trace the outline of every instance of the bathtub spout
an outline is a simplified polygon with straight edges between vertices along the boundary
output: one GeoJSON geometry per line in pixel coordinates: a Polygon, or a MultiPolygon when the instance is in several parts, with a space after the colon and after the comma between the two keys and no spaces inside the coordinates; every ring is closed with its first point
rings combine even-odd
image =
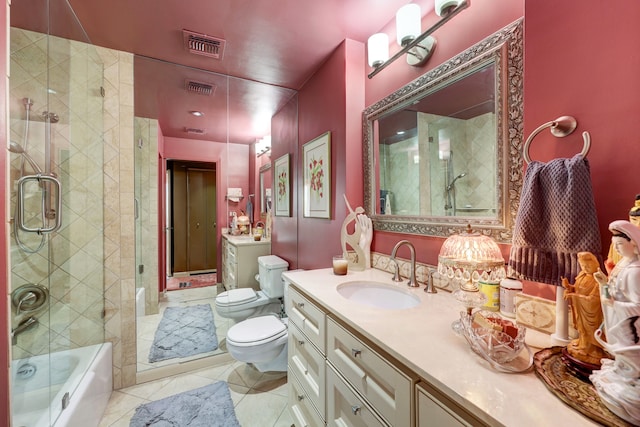
{"type": "Polygon", "coordinates": [[[19,323],[17,327],[11,331],[12,345],[17,345],[17,336],[23,332],[29,329],[38,324],[38,319],[32,316],[19,323]]]}

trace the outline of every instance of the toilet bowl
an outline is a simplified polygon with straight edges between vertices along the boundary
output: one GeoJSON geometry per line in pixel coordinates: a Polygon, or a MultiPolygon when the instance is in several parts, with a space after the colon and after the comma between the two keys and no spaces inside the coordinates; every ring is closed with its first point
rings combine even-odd
{"type": "Polygon", "coordinates": [[[253,364],[260,372],[279,371],[287,371],[287,342],[288,338],[287,325],[287,319],[282,319],[272,314],[247,319],[231,327],[227,333],[226,342],[228,352],[237,360],[253,364]]]}
{"type": "MultiPolygon", "coordinates": [[[[287,371],[288,327],[288,319],[271,314],[249,318],[238,323],[230,328],[227,333],[226,340],[227,349],[230,355],[239,361],[252,364],[261,372],[268,372],[272,371],[283,372],[287,371]]],[[[282,277],[279,282],[285,299],[289,282],[282,277]]]]}
{"type": "Polygon", "coordinates": [[[237,322],[248,318],[270,313],[276,314],[281,312],[281,307],[283,294],[283,286],[281,280],[281,274],[288,268],[288,264],[285,260],[273,255],[258,257],[259,270],[259,274],[257,278],[260,284],[260,290],[257,292],[251,288],[238,288],[223,292],[218,295],[215,300],[215,305],[217,313],[222,317],[231,319],[237,322]]]}

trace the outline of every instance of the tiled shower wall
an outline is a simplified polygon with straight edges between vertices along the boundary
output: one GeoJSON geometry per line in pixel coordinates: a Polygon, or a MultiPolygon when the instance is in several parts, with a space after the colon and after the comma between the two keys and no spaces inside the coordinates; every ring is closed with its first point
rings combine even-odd
{"type": "MultiPolygon", "coordinates": [[[[28,31],[11,28],[10,123],[11,140],[19,143],[46,174],[45,155],[46,132],[50,129],[51,153],[51,170],[62,184],[62,209],[54,214],[63,220],[59,231],[43,237],[37,234],[20,231],[18,235],[23,248],[19,248],[13,231],[11,242],[11,291],[25,284],[38,284],[49,289],[49,301],[40,310],[19,314],[14,306],[12,312],[12,328],[29,316],[38,319],[37,326],[18,336],[17,344],[11,350],[14,359],[100,343],[104,341],[103,303],[104,273],[103,222],[102,135],[103,125],[101,88],[103,76],[102,62],[92,46],[28,31]],[[28,131],[26,125],[25,97],[32,101],[28,131]],[[54,114],[55,118],[49,126],[43,118],[54,114]]],[[[30,225],[42,226],[42,191],[40,185],[34,184],[23,198],[25,217],[35,219],[30,225]]],[[[12,185],[21,176],[35,173],[29,166],[20,174],[21,158],[13,153],[10,173],[12,185]]],[[[15,218],[16,192],[12,190],[12,214],[15,218]]],[[[51,208],[55,210],[57,205],[52,201],[51,208]]]]}
{"type": "MultiPolygon", "coordinates": [[[[17,345],[12,348],[13,357],[18,358],[106,341],[113,342],[114,388],[135,384],[136,367],[134,246],[133,75],[133,55],[77,42],[11,28],[11,113],[11,139],[23,143],[25,114],[22,99],[27,96],[34,99],[34,114],[41,114],[45,108],[59,115],[61,121],[51,126],[54,169],[64,185],[63,228],[50,239],[50,251],[44,249],[33,254],[18,250],[13,239],[11,247],[12,273],[12,290],[24,283],[37,283],[50,286],[50,311],[38,313],[40,324],[19,336],[17,345]]],[[[44,165],[44,122],[35,120],[34,115],[29,138],[29,152],[40,165],[44,165]]],[[[12,154],[11,183],[19,177],[19,157],[12,154]]],[[[28,236],[24,238],[30,246],[37,244],[36,236],[28,236]]],[[[13,328],[20,317],[16,318],[14,308],[12,312],[13,328]]]]}
{"type": "Polygon", "coordinates": [[[104,266],[105,274],[105,339],[113,343],[113,387],[117,389],[136,384],[135,275],[134,176],[134,87],[133,54],[102,48],[96,48],[104,64],[104,85],[105,89],[104,110],[104,183],[105,189],[104,206],[105,228],[104,238],[105,254],[104,266]]]}
{"type": "Polygon", "coordinates": [[[451,178],[463,172],[467,175],[455,184],[456,208],[461,209],[487,209],[480,211],[461,212],[457,214],[491,216],[496,214],[490,210],[496,208],[496,187],[495,116],[492,112],[467,120],[462,120],[420,113],[418,117],[417,135],[391,145],[381,145],[381,168],[383,189],[391,191],[391,199],[392,213],[396,215],[447,215],[444,208],[446,201],[447,167],[452,167],[451,178]],[[451,162],[439,159],[439,132],[443,128],[451,142],[451,162]]]}

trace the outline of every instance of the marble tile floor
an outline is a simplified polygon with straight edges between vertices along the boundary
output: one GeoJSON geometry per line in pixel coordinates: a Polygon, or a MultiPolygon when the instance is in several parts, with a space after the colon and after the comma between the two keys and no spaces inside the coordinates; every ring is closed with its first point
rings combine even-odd
{"type": "Polygon", "coordinates": [[[232,361],[228,363],[161,379],[113,391],[104,415],[99,423],[99,427],[128,427],[130,419],[139,405],[210,384],[217,381],[226,381],[229,386],[237,417],[242,427],[289,427],[294,423],[288,410],[287,381],[286,373],[263,373],[248,364],[232,361]]]}
{"type": "Polygon", "coordinates": [[[151,315],[137,316],[137,368],[138,372],[170,365],[226,352],[225,340],[227,331],[232,325],[231,321],[222,317],[216,313],[215,300],[217,293],[217,286],[197,288],[189,288],[167,292],[159,298],[159,313],[151,315]],[[152,363],[148,362],[148,356],[158,325],[162,318],[164,311],[167,307],[197,305],[209,302],[213,311],[219,348],[211,352],[194,355],[186,358],[165,360],[152,363]]]}

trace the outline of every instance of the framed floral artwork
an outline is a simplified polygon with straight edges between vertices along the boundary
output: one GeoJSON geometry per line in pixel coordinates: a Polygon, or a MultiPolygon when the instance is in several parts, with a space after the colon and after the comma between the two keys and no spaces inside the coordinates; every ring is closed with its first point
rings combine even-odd
{"type": "Polygon", "coordinates": [[[303,201],[303,217],[330,218],[331,182],[331,172],[330,168],[331,156],[331,135],[329,131],[303,145],[303,168],[304,178],[303,201]]]}
{"type": "Polygon", "coordinates": [[[290,156],[288,153],[275,160],[275,182],[276,186],[275,209],[275,216],[290,216],[291,197],[290,194],[290,156]]]}

